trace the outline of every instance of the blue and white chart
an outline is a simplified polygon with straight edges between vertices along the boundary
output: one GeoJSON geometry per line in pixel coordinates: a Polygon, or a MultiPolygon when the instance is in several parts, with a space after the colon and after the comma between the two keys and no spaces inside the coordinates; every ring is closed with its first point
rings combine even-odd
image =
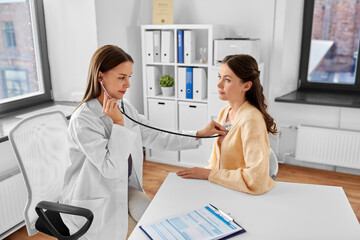
{"type": "Polygon", "coordinates": [[[212,206],[205,206],[205,207],[191,211],[181,215],[168,218],[162,220],[154,223],[141,225],[140,227],[147,235],[150,239],[157,240],[204,240],[221,239],[230,235],[242,233],[246,231],[230,217],[212,206]]]}

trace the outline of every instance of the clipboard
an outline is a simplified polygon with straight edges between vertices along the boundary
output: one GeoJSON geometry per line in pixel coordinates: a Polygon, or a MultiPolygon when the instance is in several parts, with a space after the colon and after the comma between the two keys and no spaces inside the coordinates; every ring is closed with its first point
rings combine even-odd
{"type": "Polygon", "coordinates": [[[245,232],[247,231],[239,225],[230,215],[225,213],[218,208],[211,204],[209,204],[201,208],[190,211],[179,215],[166,218],[159,221],[148,224],[144,224],[138,227],[151,239],[154,240],[165,240],[163,239],[172,240],[178,239],[191,240],[205,240],[226,239],[245,232]]]}

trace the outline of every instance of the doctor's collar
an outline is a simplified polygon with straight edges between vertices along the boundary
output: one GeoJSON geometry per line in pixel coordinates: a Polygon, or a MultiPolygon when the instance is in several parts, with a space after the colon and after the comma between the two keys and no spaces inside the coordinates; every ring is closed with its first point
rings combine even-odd
{"type": "Polygon", "coordinates": [[[88,101],[87,102],[87,103],[89,107],[94,113],[97,117],[101,117],[105,115],[102,111],[102,106],[100,102],[99,102],[97,98],[93,98],[95,99],[92,99],[88,101]]]}

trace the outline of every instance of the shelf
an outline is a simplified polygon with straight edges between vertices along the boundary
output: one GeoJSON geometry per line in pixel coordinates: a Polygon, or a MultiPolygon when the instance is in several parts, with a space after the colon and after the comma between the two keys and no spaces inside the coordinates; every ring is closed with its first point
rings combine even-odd
{"type": "Polygon", "coordinates": [[[209,24],[190,24],[192,25],[186,24],[167,24],[169,25],[163,24],[165,25],[159,24],[154,24],[150,25],[142,25],[141,27],[142,29],[151,30],[179,30],[177,29],[184,30],[205,30],[212,29],[213,25],[209,24]]]}
{"type": "Polygon", "coordinates": [[[146,63],[146,66],[170,66],[187,67],[201,67],[205,68],[208,67],[212,67],[212,65],[201,63],[193,63],[189,64],[181,63],[166,63],[156,62],[154,63],[146,63]]]}
{"type": "Polygon", "coordinates": [[[206,99],[201,100],[189,99],[179,99],[179,98],[176,100],[186,102],[202,103],[208,103],[208,100],[206,99]]]}
{"type": "Polygon", "coordinates": [[[147,96],[147,99],[151,99],[168,100],[173,100],[186,102],[203,103],[208,103],[208,99],[199,100],[193,99],[185,99],[175,98],[174,96],[172,97],[165,97],[161,95],[156,95],[158,96],[147,96]]]}
{"type": "Polygon", "coordinates": [[[209,64],[197,63],[186,64],[184,63],[177,63],[176,65],[180,67],[209,67],[209,64]]]}
{"type": "Polygon", "coordinates": [[[158,95],[156,96],[147,96],[148,99],[154,99],[169,100],[176,100],[175,96],[171,96],[167,97],[167,96],[158,95]]]}
{"type": "MultiPolygon", "coordinates": [[[[213,112],[219,112],[213,109],[215,104],[209,105],[209,97],[199,93],[204,93],[209,94],[209,82],[213,83],[217,76],[212,69],[213,55],[213,40],[221,36],[220,32],[222,29],[209,24],[173,24],[171,25],[142,25],[141,28],[143,80],[144,92],[144,115],[155,125],[160,126],[160,128],[177,129],[190,129],[189,127],[197,129],[203,128],[210,120],[214,119],[213,112]],[[174,91],[174,96],[167,97],[160,94],[158,78],[164,74],[169,74],[173,76],[175,82],[174,91]],[[170,56],[174,62],[162,62],[158,57],[161,52],[164,42],[166,47],[164,51],[166,54],[168,50],[167,38],[163,41],[161,32],[160,37],[161,40],[159,45],[159,35],[158,31],[171,32],[174,34],[170,45],[171,53],[163,56],[170,56]],[[196,76],[192,79],[193,83],[193,95],[196,99],[199,96],[206,98],[201,100],[193,99],[186,99],[184,93],[185,87],[187,76],[191,71],[186,72],[183,68],[191,68],[195,69],[192,74],[196,76]],[[178,30],[190,30],[192,34],[187,34],[187,41],[182,40],[184,51],[184,63],[178,63],[178,30]],[[200,52],[200,48],[206,48],[205,55],[207,62],[202,64],[199,59],[204,57],[200,52]],[[195,40],[194,49],[190,50],[189,44],[185,52],[184,45],[191,43],[195,40]],[[194,54],[190,59],[189,55],[194,54]],[[154,93],[159,93],[159,95],[154,95],[154,93]],[[208,82],[206,85],[206,77],[208,82]]],[[[205,163],[209,160],[207,154],[212,149],[201,149],[208,146],[204,144],[197,150],[178,151],[177,162],[165,152],[158,152],[147,150],[147,156],[149,160],[154,160],[169,164],[177,164],[191,166],[195,166],[192,164],[183,164],[191,155],[205,163]]]]}
{"type": "Polygon", "coordinates": [[[155,62],[153,63],[146,63],[146,66],[175,66],[175,63],[165,63],[159,62],[155,62]]]}

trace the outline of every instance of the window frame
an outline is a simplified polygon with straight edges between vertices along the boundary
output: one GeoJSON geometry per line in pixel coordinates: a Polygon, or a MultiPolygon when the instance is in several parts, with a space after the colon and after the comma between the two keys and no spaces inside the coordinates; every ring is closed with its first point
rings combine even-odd
{"type": "MultiPolygon", "coordinates": [[[[351,85],[346,84],[311,82],[308,81],[308,68],[312,35],[313,18],[314,12],[315,0],[305,0],[304,3],[303,21],[302,34],[301,51],[300,62],[299,75],[299,79],[298,90],[324,90],[328,91],[355,92],[360,92],[360,62],[358,58],[355,72],[355,83],[351,85]]],[[[360,40],[359,42],[359,52],[360,50],[360,40]]]]}
{"type": "Polygon", "coordinates": [[[33,39],[36,51],[35,50],[35,55],[38,73],[38,82],[43,85],[44,93],[31,93],[28,97],[24,97],[13,100],[8,102],[0,103],[0,116],[8,113],[14,111],[30,107],[51,101],[53,100],[52,94],[51,83],[50,70],[48,58],[47,44],[46,37],[45,18],[44,13],[43,0],[29,0],[30,8],[29,7],[32,21],[33,29],[33,39]]]}

